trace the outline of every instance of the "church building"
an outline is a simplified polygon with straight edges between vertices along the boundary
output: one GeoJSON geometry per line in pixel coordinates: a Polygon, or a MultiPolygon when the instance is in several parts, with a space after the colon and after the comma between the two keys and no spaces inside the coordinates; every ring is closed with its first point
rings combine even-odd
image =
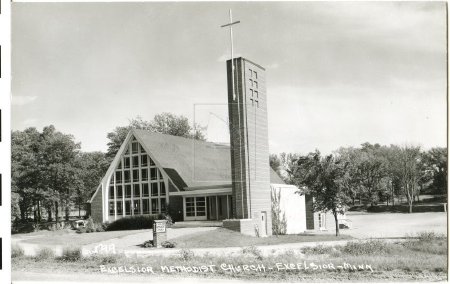
{"type": "Polygon", "coordinates": [[[288,185],[270,168],[269,161],[266,79],[265,69],[252,61],[240,57],[227,61],[228,99],[230,145],[201,141],[135,129],[130,131],[90,201],[91,205],[91,215],[96,222],[110,222],[128,216],[167,213],[176,221],[224,220],[223,227],[249,235],[264,236],[272,235],[274,222],[282,222],[286,233],[300,233],[306,230],[307,218],[305,206],[305,197],[297,194],[298,188],[292,185],[288,185]],[[281,209],[274,213],[273,209],[274,201],[278,202],[276,208],[281,209]],[[277,217],[281,220],[271,220],[277,217]]]}

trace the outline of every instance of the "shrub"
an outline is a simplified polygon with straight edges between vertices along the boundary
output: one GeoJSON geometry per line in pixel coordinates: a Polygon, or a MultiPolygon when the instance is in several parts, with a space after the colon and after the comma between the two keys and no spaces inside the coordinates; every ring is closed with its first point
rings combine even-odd
{"type": "Polygon", "coordinates": [[[146,248],[153,247],[154,247],[154,245],[153,240],[147,240],[149,241],[145,241],[142,245],[142,247],[146,248]]]}
{"type": "Polygon", "coordinates": [[[194,257],[194,252],[188,249],[182,249],[180,252],[180,258],[184,261],[189,261],[193,259],[194,257]]]}
{"type": "Polygon", "coordinates": [[[11,258],[15,258],[20,257],[24,255],[24,251],[23,248],[17,245],[12,245],[11,250],[11,258]]]}
{"type": "Polygon", "coordinates": [[[175,248],[176,244],[175,242],[168,241],[164,241],[161,245],[162,247],[167,248],[175,248]]]}
{"type": "Polygon", "coordinates": [[[82,249],[78,247],[66,247],[64,248],[63,249],[62,255],[59,260],[72,262],[80,260],[82,257],[82,249]]]}
{"type": "Polygon", "coordinates": [[[107,231],[127,230],[150,229],[152,228],[154,220],[162,219],[166,219],[165,218],[164,214],[157,214],[159,215],[155,215],[143,216],[142,215],[136,216],[132,216],[119,219],[111,223],[107,226],[107,231]]]}
{"type": "Polygon", "coordinates": [[[50,259],[55,257],[55,253],[52,249],[45,247],[41,249],[36,253],[35,259],[36,261],[40,261],[50,259]]]}
{"type": "Polygon", "coordinates": [[[428,232],[424,231],[426,232],[421,232],[417,234],[417,237],[419,241],[429,242],[432,241],[446,239],[446,236],[443,234],[438,234],[434,232],[428,232]]]}
{"type": "Polygon", "coordinates": [[[370,241],[360,242],[349,242],[341,248],[341,252],[351,255],[364,255],[377,254],[379,254],[377,255],[390,253],[392,250],[392,245],[380,240],[368,240],[370,241]]]}
{"type": "Polygon", "coordinates": [[[251,245],[253,246],[243,248],[242,251],[243,254],[249,254],[255,256],[258,260],[262,260],[263,258],[261,250],[256,247],[257,246],[251,245]]]}
{"type": "Polygon", "coordinates": [[[107,255],[95,255],[90,257],[90,259],[92,259],[96,261],[101,265],[104,265],[117,263],[119,256],[115,254],[109,254],[107,255]]]}

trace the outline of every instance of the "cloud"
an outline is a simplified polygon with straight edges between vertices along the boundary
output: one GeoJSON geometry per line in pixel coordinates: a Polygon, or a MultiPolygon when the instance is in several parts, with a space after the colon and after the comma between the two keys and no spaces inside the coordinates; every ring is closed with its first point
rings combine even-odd
{"type": "Polygon", "coordinates": [[[37,119],[35,118],[29,118],[23,121],[23,123],[24,126],[30,126],[34,125],[37,121],[37,119]]]}
{"type": "Polygon", "coordinates": [[[30,103],[36,100],[37,98],[37,96],[12,96],[12,105],[18,106],[22,106],[30,103]]]}

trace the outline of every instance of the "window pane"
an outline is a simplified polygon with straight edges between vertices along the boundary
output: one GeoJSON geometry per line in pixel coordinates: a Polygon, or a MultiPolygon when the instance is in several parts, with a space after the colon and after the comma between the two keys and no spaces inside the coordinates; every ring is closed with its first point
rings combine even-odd
{"type": "Polygon", "coordinates": [[[148,199],[144,199],[142,200],[143,210],[143,214],[149,214],[150,212],[150,202],[149,204],[150,200],[148,199]]]}
{"type": "Polygon", "coordinates": [[[139,199],[140,195],[140,188],[139,184],[134,184],[133,187],[133,197],[138,197],[139,199]]]}
{"type": "Polygon", "coordinates": [[[151,180],[156,180],[157,178],[157,169],[155,168],[151,168],[150,170],[151,180]]]}
{"type": "Polygon", "coordinates": [[[161,210],[162,213],[165,213],[166,209],[166,200],[165,198],[161,198],[160,200],[161,210]]]}
{"type": "Polygon", "coordinates": [[[137,142],[133,142],[132,145],[132,154],[138,153],[138,149],[139,145],[137,142]]]}
{"type": "Polygon", "coordinates": [[[130,172],[129,170],[125,170],[124,173],[124,181],[125,183],[129,183],[131,181],[130,172]]]}
{"type": "Polygon", "coordinates": [[[142,182],[143,181],[147,181],[148,179],[148,169],[141,169],[142,182]]]}
{"type": "Polygon", "coordinates": [[[122,172],[120,171],[116,171],[116,182],[118,183],[122,183],[122,172]]]}
{"type": "Polygon", "coordinates": [[[139,166],[139,156],[133,156],[132,159],[132,167],[134,168],[138,168],[139,166]]]}
{"type": "Polygon", "coordinates": [[[130,158],[128,157],[124,157],[124,167],[125,169],[130,168],[130,158]]]}
{"type": "Polygon", "coordinates": [[[140,209],[140,200],[133,200],[133,214],[135,215],[139,215],[141,214],[140,209]]]}
{"type": "Polygon", "coordinates": [[[139,182],[139,170],[133,170],[133,181],[135,182],[139,182]]]}
{"type": "Polygon", "coordinates": [[[125,201],[125,215],[131,215],[131,202],[132,201],[129,200],[125,201]]]}
{"type": "Polygon", "coordinates": [[[156,165],[155,164],[151,158],[149,158],[150,166],[156,165]]]}
{"type": "Polygon", "coordinates": [[[123,195],[122,186],[118,185],[120,186],[117,186],[117,196],[118,198],[122,198],[123,195]]]}
{"type": "Polygon", "coordinates": [[[114,202],[109,202],[109,215],[114,215],[114,202]]]}
{"type": "Polygon", "coordinates": [[[142,194],[144,197],[148,197],[149,195],[149,185],[147,183],[143,183],[145,184],[142,184],[142,194]]]}
{"type": "Polygon", "coordinates": [[[122,168],[122,164],[120,160],[117,168],[120,169],[122,168]]]}
{"type": "Polygon", "coordinates": [[[131,196],[131,185],[125,185],[125,198],[130,198],[131,196]]]}
{"type": "Polygon", "coordinates": [[[195,211],[194,198],[192,197],[188,198],[186,198],[186,216],[195,216],[195,211]]]}
{"type": "Polygon", "coordinates": [[[118,215],[122,215],[123,213],[123,207],[122,207],[123,205],[121,201],[117,201],[119,202],[116,202],[117,209],[117,213],[118,215]]]}
{"type": "Polygon", "coordinates": [[[148,155],[142,155],[141,158],[141,166],[147,166],[148,161],[147,156],[148,155]]]}
{"type": "Polygon", "coordinates": [[[114,199],[114,186],[110,186],[109,189],[109,197],[110,199],[114,199]]]}
{"type": "Polygon", "coordinates": [[[166,194],[165,186],[164,182],[160,182],[160,194],[161,196],[165,196],[166,194]]]}
{"type": "Polygon", "coordinates": [[[111,186],[113,183],[114,185],[114,175],[112,175],[110,181],[111,186]]]}
{"type": "Polygon", "coordinates": [[[152,214],[156,214],[159,213],[159,208],[158,199],[152,199],[151,202],[151,207],[152,205],[151,211],[152,209],[152,214]]]}
{"type": "Polygon", "coordinates": [[[143,147],[140,145],[140,153],[146,153],[143,147]]]}
{"type": "Polygon", "coordinates": [[[151,196],[158,196],[158,183],[151,183],[151,196]]]}
{"type": "Polygon", "coordinates": [[[127,145],[125,153],[125,155],[129,155],[129,146],[127,145]]]}

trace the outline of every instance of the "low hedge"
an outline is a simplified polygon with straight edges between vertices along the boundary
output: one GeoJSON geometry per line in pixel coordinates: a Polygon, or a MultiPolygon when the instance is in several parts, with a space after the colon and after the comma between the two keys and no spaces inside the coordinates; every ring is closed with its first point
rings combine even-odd
{"type": "Polygon", "coordinates": [[[117,220],[111,223],[106,227],[106,231],[130,230],[147,229],[151,229],[153,226],[154,220],[160,220],[165,219],[165,214],[157,214],[153,215],[141,216],[143,215],[125,217],[117,220]]]}

